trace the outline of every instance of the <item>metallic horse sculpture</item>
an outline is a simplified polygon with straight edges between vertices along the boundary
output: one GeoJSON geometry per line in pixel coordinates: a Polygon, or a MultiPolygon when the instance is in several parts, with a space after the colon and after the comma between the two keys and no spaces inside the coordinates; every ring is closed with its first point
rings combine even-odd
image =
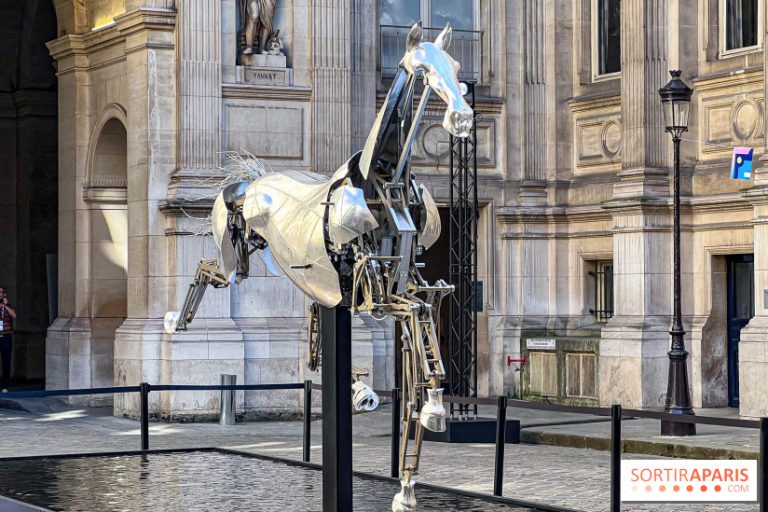
{"type": "MultiPolygon", "coordinates": [[[[403,428],[400,450],[401,491],[393,498],[392,510],[396,512],[415,510],[414,477],[418,470],[424,429],[444,431],[447,423],[440,384],[445,375],[435,324],[442,298],[454,289],[441,280],[429,285],[422,277],[415,257],[435,243],[441,231],[438,210],[430,194],[411,174],[408,162],[415,136],[432,90],[446,103],[443,127],[456,137],[468,137],[473,121],[473,111],[466,102],[458,78],[459,65],[446,51],[451,39],[451,26],[446,26],[433,43],[424,41],[421,23],[417,23],[408,33],[406,53],[362,152],[357,153],[329,177],[315,173],[291,171],[269,173],[253,181],[229,184],[217,198],[213,208],[212,232],[219,251],[219,259],[201,261],[181,312],[166,314],[166,328],[170,333],[185,329],[194,316],[207,285],[223,287],[248,277],[248,256],[258,250],[272,273],[283,273],[315,302],[310,313],[308,366],[316,370],[321,365],[318,304],[328,307],[347,305],[356,313],[366,313],[378,319],[392,315],[402,328],[404,404],[402,414],[403,428]],[[415,84],[422,77],[425,85],[418,105],[414,111],[415,84]]],[[[359,379],[363,372],[352,371],[356,409],[370,409],[379,399],[359,379]]]]}

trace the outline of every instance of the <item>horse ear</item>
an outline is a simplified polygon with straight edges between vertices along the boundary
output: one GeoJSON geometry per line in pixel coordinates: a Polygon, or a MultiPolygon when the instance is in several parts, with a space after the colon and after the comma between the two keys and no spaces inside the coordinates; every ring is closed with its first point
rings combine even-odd
{"type": "Polygon", "coordinates": [[[423,32],[422,23],[420,19],[415,25],[411,28],[407,37],[407,52],[415,48],[421,44],[423,39],[423,32]]]}
{"type": "Polygon", "coordinates": [[[450,45],[452,38],[452,28],[450,22],[448,22],[445,27],[438,36],[435,41],[435,45],[443,50],[447,50],[450,45]]]}

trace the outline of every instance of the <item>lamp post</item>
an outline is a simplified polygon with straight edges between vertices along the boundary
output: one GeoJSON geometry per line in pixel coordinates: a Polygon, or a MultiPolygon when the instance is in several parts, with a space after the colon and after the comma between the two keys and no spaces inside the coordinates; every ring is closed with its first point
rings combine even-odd
{"type": "MultiPolygon", "coordinates": [[[[680,198],[680,143],[682,134],[687,130],[690,101],[693,91],[680,78],[681,70],[674,70],[669,72],[672,78],[659,92],[661,97],[667,132],[671,133],[674,146],[674,227],[673,231],[674,245],[674,307],[672,327],[670,331],[671,339],[671,349],[668,353],[669,363],[667,394],[665,406],[665,412],[673,414],[693,415],[688,382],[687,363],[688,352],[685,350],[684,333],[681,316],[680,198]]],[[[696,425],[692,423],[684,423],[669,421],[661,421],[661,435],[683,436],[696,434],[696,425]]]]}

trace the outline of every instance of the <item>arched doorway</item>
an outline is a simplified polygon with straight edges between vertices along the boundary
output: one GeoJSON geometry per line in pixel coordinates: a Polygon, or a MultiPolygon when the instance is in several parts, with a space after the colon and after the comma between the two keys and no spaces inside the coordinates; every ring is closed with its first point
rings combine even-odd
{"type": "Polygon", "coordinates": [[[56,15],[51,0],[2,0],[0,7],[0,94],[0,218],[0,282],[8,291],[10,300],[17,307],[18,318],[15,324],[13,374],[14,384],[42,383],[45,376],[45,344],[46,330],[56,315],[56,264],[58,225],[58,159],[57,82],[53,61],[45,44],[57,36],[56,15]]]}
{"type": "Polygon", "coordinates": [[[110,106],[94,130],[89,157],[87,179],[83,197],[88,207],[90,246],[90,272],[87,289],[90,321],[90,384],[95,387],[113,385],[113,362],[115,331],[126,319],[127,299],[127,183],[127,132],[125,126],[125,112],[118,106],[110,106]]]}

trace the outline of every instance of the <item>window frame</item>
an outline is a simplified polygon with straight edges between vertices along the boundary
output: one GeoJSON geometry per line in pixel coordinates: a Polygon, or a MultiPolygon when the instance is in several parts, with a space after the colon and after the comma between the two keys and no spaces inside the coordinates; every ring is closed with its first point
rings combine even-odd
{"type": "Polygon", "coordinates": [[[757,0],[758,11],[757,14],[757,44],[755,45],[727,50],[727,45],[726,0],[718,0],[719,4],[718,9],[718,13],[719,17],[718,22],[718,39],[719,43],[718,52],[718,58],[721,59],[754,53],[761,52],[763,48],[765,26],[764,28],[765,6],[765,0],[757,0]]]}
{"type": "MultiPolygon", "coordinates": [[[[432,3],[438,3],[440,0],[419,0],[420,7],[419,12],[424,28],[443,28],[441,27],[432,27],[431,21],[432,7],[432,3]]],[[[473,14],[472,31],[481,31],[481,10],[480,0],[471,0],[473,5],[473,14]]],[[[381,28],[381,3],[377,2],[377,26],[381,28]]],[[[464,29],[456,29],[459,30],[466,30],[464,29]]]]}
{"type": "Polygon", "coordinates": [[[591,54],[592,82],[597,82],[615,79],[621,77],[621,69],[615,72],[600,74],[600,49],[598,3],[601,0],[590,0],[591,4],[590,11],[591,35],[591,54]]]}
{"type": "Polygon", "coordinates": [[[594,279],[593,307],[588,310],[597,323],[606,323],[615,315],[615,266],[612,259],[594,260],[595,270],[589,272],[589,276],[594,279]],[[607,266],[611,267],[610,293],[612,302],[608,308],[607,300],[605,270],[607,266]]]}
{"type": "Polygon", "coordinates": [[[565,391],[564,396],[567,398],[576,398],[597,399],[597,355],[593,352],[565,352],[565,391]],[[584,393],[585,383],[584,358],[592,358],[592,362],[594,370],[594,379],[592,382],[592,387],[594,391],[594,395],[589,395],[584,393]],[[570,369],[569,360],[577,357],[579,370],[579,388],[576,394],[570,387],[570,369]]]}
{"type": "MultiPolygon", "coordinates": [[[[483,51],[484,39],[482,25],[482,6],[480,0],[471,0],[472,4],[473,14],[472,26],[471,31],[479,33],[478,46],[475,57],[478,70],[477,84],[484,84],[484,60],[483,51]]],[[[380,76],[383,77],[382,68],[382,62],[383,50],[381,47],[382,33],[381,12],[381,2],[377,2],[376,11],[376,18],[378,38],[376,57],[377,63],[377,70],[380,76]]],[[[442,27],[431,27],[432,4],[440,2],[437,0],[419,0],[419,15],[424,27],[431,29],[444,28],[442,27]]],[[[467,30],[461,28],[453,27],[456,30],[467,30]]]]}

